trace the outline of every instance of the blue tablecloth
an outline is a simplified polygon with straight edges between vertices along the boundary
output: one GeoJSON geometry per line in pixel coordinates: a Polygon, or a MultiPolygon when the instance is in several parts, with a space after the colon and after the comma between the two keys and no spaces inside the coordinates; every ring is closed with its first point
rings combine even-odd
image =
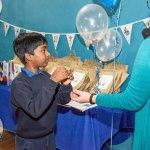
{"type": "Polygon", "coordinates": [[[14,131],[15,125],[15,120],[12,109],[10,101],[10,88],[11,87],[7,86],[0,85],[0,119],[2,120],[4,128],[10,131],[14,131]]]}
{"type": "MultiPolygon", "coordinates": [[[[133,128],[134,126],[134,113],[132,112],[127,111],[119,110],[108,109],[100,107],[95,107],[84,112],[71,108],[64,107],[62,106],[58,106],[58,113],[56,129],[55,133],[56,137],[56,146],[62,150],[100,150],[105,142],[110,139],[111,135],[111,130],[112,114],[113,116],[113,135],[114,135],[122,129],[125,128],[133,128]]],[[[14,131],[15,127],[15,120],[13,115],[11,106],[10,101],[10,87],[0,85],[0,118],[2,119],[4,127],[5,128],[11,131],[14,131]]],[[[120,137],[121,141],[122,140],[126,137],[120,137]]]]}

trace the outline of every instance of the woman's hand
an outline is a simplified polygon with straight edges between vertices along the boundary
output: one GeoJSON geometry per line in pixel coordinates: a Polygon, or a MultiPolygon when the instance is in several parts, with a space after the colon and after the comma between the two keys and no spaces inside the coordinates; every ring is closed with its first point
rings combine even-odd
{"type": "MultiPolygon", "coordinates": [[[[77,90],[73,90],[73,92],[71,92],[70,97],[71,95],[71,99],[80,103],[89,103],[89,101],[91,94],[90,93],[77,90]]],[[[94,100],[94,96],[93,98],[93,102],[96,102],[94,100]]]]}

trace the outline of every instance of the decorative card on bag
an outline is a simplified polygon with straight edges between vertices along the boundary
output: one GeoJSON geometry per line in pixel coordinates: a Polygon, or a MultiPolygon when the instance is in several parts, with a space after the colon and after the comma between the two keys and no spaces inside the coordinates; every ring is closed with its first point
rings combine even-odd
{"type": "Polygon", "coordinates": [[[21,69],[23,66],[19,64],[14,64],[14,79],[21,71],[21,69]]]}
{"type": "Polygon", "coordinates": [[[113,80],[113,75],[102,75],[100,79],[100,83],[99,88],[101,90],[106,90],[112,82],[113,80]]]}
{"type": "MultiPolygon", "coordinates": [[[[74,89],[78,89],[79,90],[83,85],[88,76],[88,72],[83,70],[80,70],[76,69],[73,73],[74,80],[71,82],[71,84],[73,88],[74,89]]],[[[84,87],[86,86],[85,84],[84,87]]],[[[83,91],[83,88],[82,89],[83,91]]]]}
{"type": "Polygon", "coordinates": [[[71,83],[72,86],[74,87],[78,87],[79,83],[82,81],[85,76],[85,74],[80,72],[76,72],[76,71],[73,73],[74,79],[71,83]]]}
{"type": "Polygon", "coordinates": [[[5,61],[3,63],[3,68],[2,75],[3,73],[2,78],[2,84],[7,85],[8,85],[9,71],[9,63],[5,61]]]}
{"type": "Polygon", "coordinates": [[[14,63],[12,62],[7,63],[9,64],[9,73],[8,80],[7,84],[10,85],[11,85],[12,82],[14,78],[14,63]]]}

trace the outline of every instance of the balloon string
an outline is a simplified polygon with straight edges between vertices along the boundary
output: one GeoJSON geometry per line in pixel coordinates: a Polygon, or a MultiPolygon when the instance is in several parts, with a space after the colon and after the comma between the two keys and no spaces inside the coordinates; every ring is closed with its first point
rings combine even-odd
{"type": "MultiPolygon", "coordinates": [[[[96,74],[98,81],[98,82],[95,86],[94,90],[96,94],[100,93],[99,89],[100,81],[100,72],[98,64],[96,66],[96,74]]],[[[99,62],[96,56],[96,48],[94,44],[92,44],[94,52],[94,59],[98,62],[99,62]]]]}
{"type": "MultiPolygon", "coordinates": [[[[117,54],[116,56],[117,53],[118,55],[117,48],[119,44],[119,40],[117,34],[117,32],[116,32],[115,41],[115,46],[114,55],[115,55],[113,63],[114,67],[113,76],[113,80],[112,93],[114,93],[115,88],[114,87],[116,72],[116,58],[117,54]]],[[[111,141],[110,150],[112,150],[112,146],[113,142],[112,144],[113,140],[113,123],[114,121],[113,110],[112,108],[111,122],[111,141]]],[[[116,26],[115,31],[118,31],[117,30],[119,25],[121,11],[122,5],[122,0],[120,2],[120,4],[119,9],[117,17],[117,28],[116,26]]],[[[112,11],[114,11],[113,8],[112,11]]]]}

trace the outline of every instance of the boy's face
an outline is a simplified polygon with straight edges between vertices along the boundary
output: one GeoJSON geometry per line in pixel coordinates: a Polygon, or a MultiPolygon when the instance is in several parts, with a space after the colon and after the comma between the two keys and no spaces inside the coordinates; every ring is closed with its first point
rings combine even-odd
{"type": "Polygon", "coordinates": [[[43,44],[39,46],[34,50],[34,55],[32,55],[32,63],[35,67],[39,68],[37,67],[44,67],[48,64],[49,60],[50,53],[49,53],[47,48],[47,44],[43,44]]]}

